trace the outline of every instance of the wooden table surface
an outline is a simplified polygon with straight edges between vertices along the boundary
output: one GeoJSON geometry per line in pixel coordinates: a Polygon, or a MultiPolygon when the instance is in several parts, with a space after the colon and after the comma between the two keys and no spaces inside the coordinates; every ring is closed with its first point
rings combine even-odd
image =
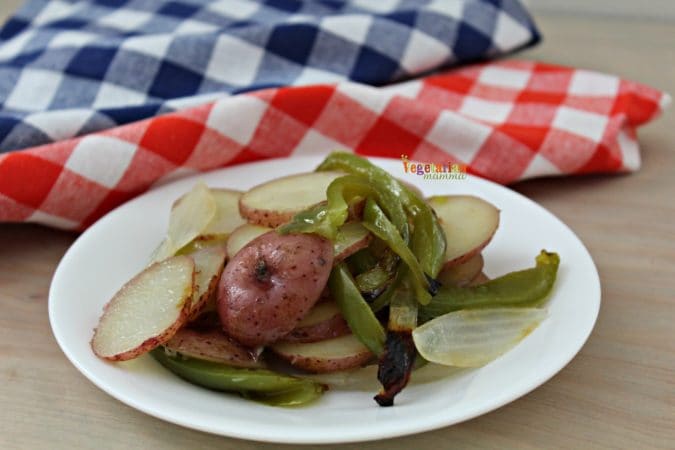
{"type": "MultiPolygon", "coordinates": [[[[522,398],[498,410],[464,423],[422,434],[382,441],[331,447],[350,449],[466,448],[675,448],[675,123],[673,111],[640,131],[643,165],[639,172],[626,176],[596,176],[562,179],[544,179],[520,183],[514,188],[551,210],[576,231],[591,253],[599,269],[604,294],[599,319],[590,339],[574,360],[550,381],[522,398]]],[[[35,226],[0,224],[0,449],[158,448],[165,449],[193,448],[246,449],[287,448],[209,435],[170,424],[129,408],[95,387],[67,361],[52,336],[47,315],[47,298],[50,279],[58,262],[76,235],[35,226]]],[[[595,69],[638,80],[675,94],[675,24],[664,22],[634,22],[612,19],[541,16],[537,19],[547,40],[538,47],[519,56],[595,69]]],[[[14,0],[0,7],[5,13],[14,0]]]]}

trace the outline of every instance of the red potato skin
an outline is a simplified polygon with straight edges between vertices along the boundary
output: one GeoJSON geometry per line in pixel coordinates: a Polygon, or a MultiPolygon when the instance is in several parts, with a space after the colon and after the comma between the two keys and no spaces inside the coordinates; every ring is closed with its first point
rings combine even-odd
{"type": "Polygon", "coordinates": [[[282,342],[307,343],[315,342],[335,338],[352,333],[345,319],[339,313],[324,321],[311,325],[303,327],[297,327],[281,339],[282,342]]]}
{"type": "Polygon", "coordinates": [[[210,361],[219,362],[232,366],[250,368],[258,368],[263,367],[262,362],[258,361],[254,354],[240,344],[232,340],[220,330],[216,329],[204,331],[182,328],[168,341],[164,344],[166,348],[182,354],[186,356],[210,361]]]}
{"type": "Polygon", "coordinates": [[[328,279],[333,263],[333,246],[331,242],[317,235],[307,234],[280,235],[275,231],[271,231],[256,238],[239,251],[226,267],[221,277],[218,290],[217,307],[223,330],[230,336],[242,344],[252,347],[264,345],[274,342],[291,332],[319,299],[328,279]]]}
{"type": "Polygon", "coordinates": [[[355,243],[349,247],[345,249],[340,253],[334,256],[334,263],[336,264],[344,260],[355,253],[362,249],[367,248],[372,240],[372,235],[367,235],[365,238],[355,243]]]}
{"type": "MultiPolygon", "coordinates": [[[[124,352],[112,355],[105,355],[100,352],[96,345],[97,331],[98,327],[94,329],[94,335],[89,343],[92,350],[99,358],[113,362],[126,361],[134,359],[152,350],[170,340],[184,325],[187,321],[189,315],[194,285],[195,275],[193,270],[192,279],[192,289],[185,295],[179,315],[173,323],[161,333],[156,336],[150,337],[135,347],[124,352]]],[[[162,263],[157,261],[144,271],[138,274],[124,285],[116,295],[103,308],[103,315],[105,315],[117,295],[130,285],[135,282],[149,269],[162,263]]]]}
{"type": "Polygon", "coordinates": [[[285,355],[280,353],[276,353],[278,356],[287,361],[293,366],[311,373],[330,373],[353,369],[364,366],[374,358],[373,354],[368,351],[358,354],[342,358],[332,359],[325,359],[313,357],[306,357],[295,355],[285,355]]]}
{"type": "Polygon", "coordinates": [[[450,267],[465,263],[470,259],[475,256],[479,253],[490,243],[496,232],[496,228],[495,230],[489,237],[489,238],[479,245],[466,253],[444,263],[443,268],[450,267]]]}
{"type": "Polygon", "coordinates": [[[177,331],[183,326],[187,318],[186,309],[183,309],[180,318],[160,335],[149,338],[144,341],[139,345],[132,349],[125,352],[114,355],[103,355],[99,354],[91,343],[91,345],[96,355],[101,358],[113,362],[128,361],[136,358],[150,351],[163,344],[174,336],[177,331]]]}

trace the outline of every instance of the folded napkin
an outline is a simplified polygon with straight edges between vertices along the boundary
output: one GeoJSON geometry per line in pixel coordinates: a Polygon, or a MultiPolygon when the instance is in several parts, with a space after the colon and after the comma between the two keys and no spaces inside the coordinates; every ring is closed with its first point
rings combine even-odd
{"type": "Polygon", "coordinates": [[[279,86],[330,83],[347,80],[374,85],[405,79],[441,67],[497,56],[537,42],[539,36],[531,19],[518,0],[373,0],[261,1],[233,0],[206,1],[202,0],[30,0],[0,29],[0,152],[29,147],[77,136],[211,101],[222,95],[279,86]]]}
{"type": "Polygon", "coordinates": [[[629,171],[638,169],[640,160],[635,128],[654,118],[668,102],[668,96],[654,89],[610,75],[526,61],[511,60],[471,66],[416,80],[379,88],[349,82],[333,84],[268,89],[224,98],[210,103],[76,138],[0,155],[0,221],[30,221],[68,229],[82,229],[114,207],[154,185],[179,176],[253,160],[294,155],[321,154],[340,149],[365,155],[386,156],[428,163],[456,163],[468,166],[468,171],[504,184],[535,176],[629,171]]]}

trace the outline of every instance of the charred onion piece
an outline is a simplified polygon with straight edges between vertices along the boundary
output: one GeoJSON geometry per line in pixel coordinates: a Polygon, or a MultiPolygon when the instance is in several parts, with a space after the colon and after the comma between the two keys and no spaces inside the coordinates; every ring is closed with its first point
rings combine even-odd
{"type": "Polygon", "coordinates": [[[394,398],[408,383],[415,359],[416,355],[416,351],[410,331],[388,331],[385,347],[385,352],[382,356],[379,362],[378,373],[378,379],[384,388],[373,398],[382,407],[394,405],[394,398]]]}

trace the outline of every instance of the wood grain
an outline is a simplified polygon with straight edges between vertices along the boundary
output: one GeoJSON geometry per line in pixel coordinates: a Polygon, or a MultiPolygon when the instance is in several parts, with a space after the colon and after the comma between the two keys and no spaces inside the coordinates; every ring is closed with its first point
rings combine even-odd
{"type": "MultiPolygon", "coordinates": [[[[675,125],[672,111],[640,133],[644,166],[638,173],[626,176],[599,176],[536,180],[518,184],[514,188],[545,206],[573,228],[588,247],[599,268],[603,289],[603,302],[597,326],[582,352],[552,380],[512,404],[468,422],[431,432],[391,440],[331,447],[349,449],[467,448],[627,448],[675,448],[675,244],[675,125]]],[[[52,336],[47,318],[47,297],[50,279],[61,256],[76,237],[71,234],[31,225],[0,225],[0,404],[0,449],[144,448],[179,449],[187,448],[252,449],[295,448],[229,439],[185,429],[145,415],[109,397],[86,380],[63,356],[52,336]]],[[[547,41],[521,56],[617,73],[675,93],[675,50],[672,24],[543,16],[538,19],[547,41]]]]}

